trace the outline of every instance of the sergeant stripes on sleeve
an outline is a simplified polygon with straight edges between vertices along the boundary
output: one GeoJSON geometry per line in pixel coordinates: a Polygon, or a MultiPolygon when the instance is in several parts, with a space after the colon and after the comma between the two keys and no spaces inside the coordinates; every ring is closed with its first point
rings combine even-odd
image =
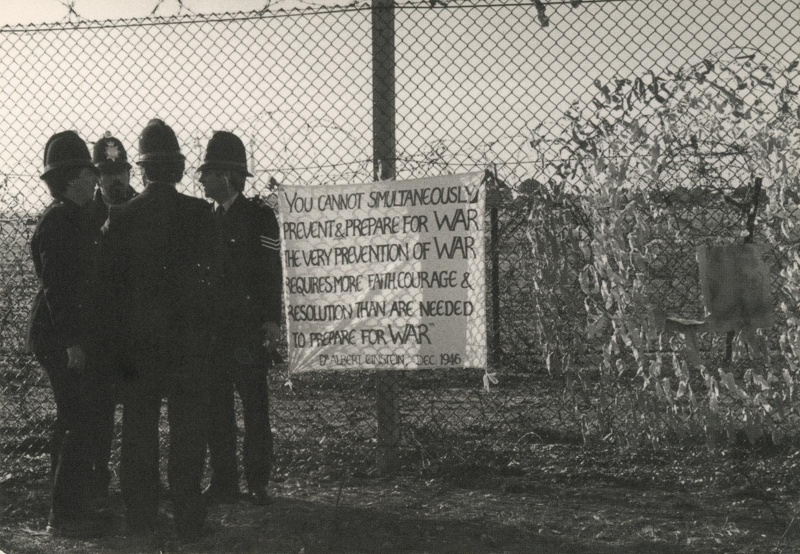
{"type": "Polygon", "coordinates": [[[280,250],[280,239],[273,239],[265,235],[260,235],[261,245],[265,248],[275,250],[280,250]]]}

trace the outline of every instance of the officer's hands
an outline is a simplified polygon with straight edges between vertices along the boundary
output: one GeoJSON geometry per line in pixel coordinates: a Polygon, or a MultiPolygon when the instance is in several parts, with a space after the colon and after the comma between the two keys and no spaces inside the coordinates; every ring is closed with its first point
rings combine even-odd
{"type": "Polygon", "coordinates": [[[280,327],[276,322],[268,321],[264,324],[265,338],[264,345],[268,351],[273,352],[277,349],[281,336],[280,327]]]}
{"type": "Polygon", "coordinates": [[[66,348],[68,359],[67,364],[67,368],[81,371],[85,368],[86,362],[86,354],[80,345],[74,345],[66,348]]]}

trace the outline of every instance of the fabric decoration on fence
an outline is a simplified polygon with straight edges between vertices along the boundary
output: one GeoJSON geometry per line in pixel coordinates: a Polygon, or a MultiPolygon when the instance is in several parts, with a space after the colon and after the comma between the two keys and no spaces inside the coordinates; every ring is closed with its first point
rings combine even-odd
{"type": "Polygon", "coordinates": [[[283,186],[278,193],[282,235],[282,253],[290,374],[314,370],[411,369],[446,367],[486,367],[487,352],[486,337],[484,211],[486,195],[482,172],[405,181],[388,181],[356,185],[326,186],[283,186]]]}

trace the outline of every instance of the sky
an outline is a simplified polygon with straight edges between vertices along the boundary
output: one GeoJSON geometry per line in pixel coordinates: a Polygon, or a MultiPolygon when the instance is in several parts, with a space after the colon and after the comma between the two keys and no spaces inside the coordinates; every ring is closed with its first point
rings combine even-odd
{"type": "MultiPolygon", "coordinates": [[[[159,6],[159,0],[74,0],[74,10],[82,19],[101,20],[147,17],[158,4],[155,15],[166,16],[176,15],[180,13],[218,13],[260,10],[266,6],[268,0],[182,0],[183,12],[178,0],[162,0],[159,6]]],[[[68,6],[73,0],[3,0],[3,8],[0,12],[0,26],[37,23],[50,23],[66,20],[69,13],[68,6]]],[[[291,0],[272,0],[272,6],[291,5],[291,0]]],[[[318,5],[326,2],[313,2],[318,5]]]]}
{"type": "MultiPolygon", "coordinates": [[[[90,143],[109,131],[129,145],[129,156],[135,156],[137,136],[144,122],[155,116],[174,126],[192,167],[197,166],[212,130],[223,129],[238,133],[246,142],[254,174],[284,183],[349,182],[371,178],[371,86],[370,13],[366,10],[343,13],[296,13],[289,17],[239,18],[226,21],[192,21],[147,25],[103,25],[77,29],[8,29],[0,37],[0,176],[12,176],[14,192],[27,201],[29,187],[37,188],[43,140],[54,132],[72,128],[90,143]]],[[[588,102],[596,92],[594,80],[612,84],[614,78],[658,74],[696,62],[720,48],[760,48],[788,62],[798,57],[797,14],[778,0],[643,0],[635,2],[591,2],[573,10],[569,3],[548,6],[552,24],[542,29],[530,5],[468,8],[397,10],[397,134],[398,174],[403,178],[480,167],[498,161],[507,182],[518,183],[546,161],[531,143],[531,129],[551,129],[557,137],[564,111],[575,99],[588,102]]],[[[147,18],[158,4],[157,16],[258,11],[270,0],[182,0],[184,9],[174,0],[74,0],[75,11],[85,20],[147,18]]],[[[67,22],[67,0],[1,0],[0,26],[67,22]]],[[[271,9],[343,4],[348,0],[271,0],[271,9]]],[[[4,200],[0,181],[0,212],[4,200]]]]}

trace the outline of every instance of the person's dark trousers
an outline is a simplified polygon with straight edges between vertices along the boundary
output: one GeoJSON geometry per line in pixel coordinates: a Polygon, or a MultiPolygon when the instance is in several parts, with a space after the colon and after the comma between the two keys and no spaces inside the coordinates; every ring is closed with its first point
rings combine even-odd
{"type": "Polygon", "coordinates": [[[206,513],[201,493],[201,482],[206,440],[205,424],[208,411],[208,371],[200,368],[201,360],[193,367],[162,345],[150,343],[137,347],[134,352],[136,374],[126,383],[123,405],[122,453],[121,483],[128,524],[134,530],[153,529],[157,524],[159,483],[159,418],[162,394],[166,393],[168,400],[168,417],[170,432],[168,475],[174,510],[174,520],[179,537],[190,538],[198,536],[204,524],[206,513]]]}
{"type": "Polygon", "coordinates": [[[225,491],[238,491],[238,475],[236,455],[236,438],[237,428],[234,397],[234,389],[238,392],[242,403],[245,429],[243,463],[247,485],[252,490],[268,486],[272,462],[273,440],[270,423],[267,378],[268,362],[265,351],[258,338],[254,338],[245,342],[239,339],[237,347],[232,340],[216,340],[212,343],[215,348],[215,368],[209,415],[209,450],[212,473],[212,486],[225,491]]]}
{"type": "Polygon", "coordinates": [[[233,381],[227,371],[221,368],[218,362],[219,354],[215,355],[214,376],[208,418],[208,440],[209,462],[212,472],[211,487],[222,493],[236,495],[239,491],[239,481],[236,454],[237,440],[237,426],[235,410],[234,389],[233,381]]]}
{"type": "Polygon", "coordinates": [[[50,476],[51,480],[54,480],[62,445],[67,431],[67,425],[63,418],[58,416],[58,409],[56,415],[49,443],[50,453],[50,476]]]}
{"type": "Polygon", "coordinates": [[[53,487],[49,523],[57,525],[85,517],[88,498],[88,486],[91,473],[89,438],[92,431],[87,405],[89,398],[83,372],[67,368],[66,347],[34,345],[35,356],[46,372],[50,381],[56,404],[56,422],[51,443],[54,464],[51,470],[53,477],[53,487]]]}
{"type": "Polygon", "coordinates": [[[181,537],[190,539],[196,538],[201,534],[206,515],[206,508],[202,496],[201,481],[204,467],[207,435],[206,419],[209,408],[208,378],[195,381],[191,376],[183,374],[173,377],[169,386],[169,407],[170,445],[168,471],[168,479],[174,507],[174,520],[177,532],[181,537]]]}
{"type": "Polygon", "coordinates": [[[123,400],[123,413],[120,479],[121,489],[126,508],[126,520],[131,530],[142,531],[155,528],[157,523],[159,490],[159,421],[162,396],[161,389],[158,382],[152,383],[142,379],[133,379],[125,385],[123,400]]]}
{"type": "Polygon", "coordinates": [[[92,468],[92,474],[90,486],[90,493],[96,497],[103,497],[108,495],[111,476],[111,472],[109,467],[114,434],[116,405],[117,401],[116,388],[108,378],[99,375],[95,375],[91,384],[95,400],[91,406],[93,421],[92,452],[91,456],[92,468]]]}

